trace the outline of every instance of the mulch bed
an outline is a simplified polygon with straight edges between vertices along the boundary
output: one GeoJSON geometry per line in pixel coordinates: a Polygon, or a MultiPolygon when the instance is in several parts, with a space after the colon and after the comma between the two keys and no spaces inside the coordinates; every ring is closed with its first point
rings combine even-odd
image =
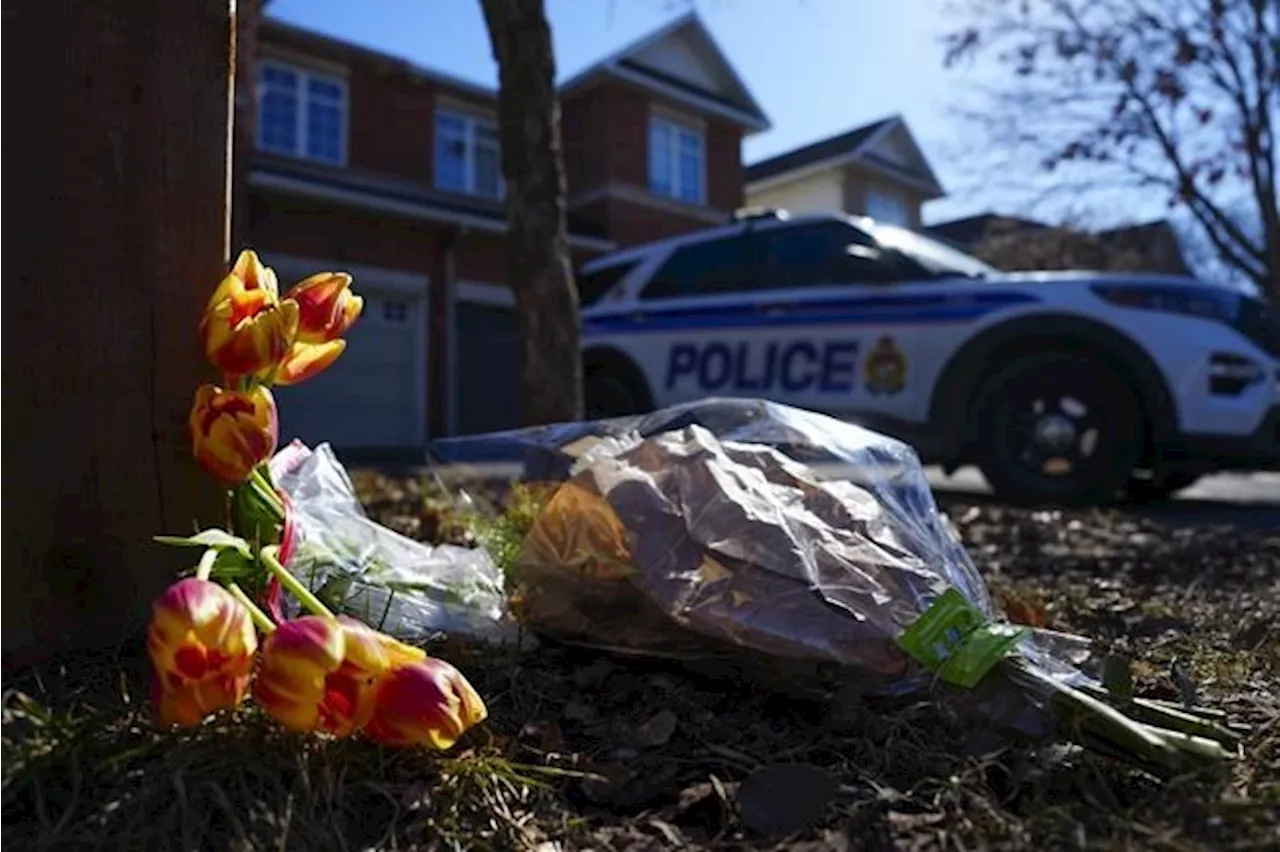
{"type": "MultiPolygon", "coordinates": [[[[283,735],[252,711],[174,736],[153,733],[143,714],[145,666],[133,649],[57,670],[45,667],[5,683],[3,840],[13,848],[374,849],[438,848],[645,849],[689,848],[880,849],[1264,849],[1280,842],[1280,529],[1176,522],[1131,509],[1029,511],[968,498],[943,501],[971,553],[1012,615],[1096,638],[1107,652],[1129,656],[1138,693],[1175,699],[1189,691],[1251,726],[1243,759],[1224,773],[1160,781],[1111,761],[1059,746],[1014,747],[928,703],[818,702],[775,692],[730,675],[547,645],[525,655],[447,644],[434,649],[465,671],[488,701],[491,719],[448,755],[386,751],[362,743],[283,735]]],[[[357,482],[377,520],[421,540],[473,541],[465,519],[425,481],[365,474],[357,482]]]]}

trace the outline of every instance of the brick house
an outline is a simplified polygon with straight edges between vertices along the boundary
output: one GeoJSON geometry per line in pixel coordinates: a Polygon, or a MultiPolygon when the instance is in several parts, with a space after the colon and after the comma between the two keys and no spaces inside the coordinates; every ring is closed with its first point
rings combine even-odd
{"type": "Polygon", "coordinates": [[[746,170],[745,196],[749,207],[783,208],[795,213],[846,213],[867,215],[881,221],[913,228],[922,226],[921,207],[925,202],[942,197],[945,191],[901,116],[892,116],[780,154],[750,165],[746,170]]]}
{"type": "MultiPolygon", "coordinates": [[[[337,267],[351,272],[366,303],[364,316],[350,334],[348,350],[332,369],[308,383],[279,390],[283,439],[329,440],[339,448],[365,455],[401,456],[419,452],[428,438],[518,425],[521,352],[510,289],[505,284],[503,188],[495,115],[496,91],[397,58],[266,18],[242,44],[237,124],[241,131],[235,174],[236,242],[253,246],[287,283],[313,271],[337,267]]],[[[576,263],[616,248],[722,223],[743,203],[742,139],[769,126],[764,114],[698,17],[691,13],[591,66],[560,86],[562,133],[566,163],[571,248],[576,263]]]]}

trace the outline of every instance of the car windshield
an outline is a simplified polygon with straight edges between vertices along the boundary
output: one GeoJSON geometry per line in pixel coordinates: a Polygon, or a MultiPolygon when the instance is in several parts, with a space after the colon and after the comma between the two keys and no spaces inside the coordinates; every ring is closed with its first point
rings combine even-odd
{"type": "Polygon", "coordinates": [[[971,256],[950,247],[942,243],[901,227],[877,223],[869,220],[858,223],[866,230],[883,246],[897,251],[919,264],[931,273],[937,275],[960,275],[968,277],[984,277],[998,271],[994,268],[971,256]]]}

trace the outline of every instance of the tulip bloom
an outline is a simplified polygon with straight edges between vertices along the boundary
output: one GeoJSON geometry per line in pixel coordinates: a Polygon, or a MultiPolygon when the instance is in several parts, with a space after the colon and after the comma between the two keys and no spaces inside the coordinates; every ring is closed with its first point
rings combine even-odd
{"type": "Polygon", "coordinates": [[[429,658],[395,668],[380,678],[374,698],[374,712],[365,732],[375,741],[392,746],[428,745],[441,750],[449,749],[471,727],[487,718],[487,708],[473,687],[455,667],[438,658],[429,658]]]}
{"type": "Polygon", "coordinates": [[[193,444],[193,453],[202,466],[221,481],[234,484],[245,481],[256,466],[268,459],[275,450],[278,432],[278,417],[273,397],[265,387],[260,386],[246,392],[226,390],[207,384],[198,388],[189,417],[189,423],[193,444]]]}
{"type": "Polygon", "coordinates": [[[286,294],[286,298],[295,301],[299,307],[298,340],[307,343],[324,343],[335,340],[345,334],[361,313],[364,299],[350,291],[351,276],[345,273],[322,272],[311,276],[296,285],[286,294]]]}
{"type": "Polygon", "coordinates": [[[275,383],[281,385],[293,385],[312,377],[326,369],[341,355],[346,346],[346,341],[340,339],[322,343],[296,342],[284,358],[275,377],[275,383]]]}
{"type": "Polygon", "coordinates": [[[279,300],[275,272],[261,264],[255,253],[246,250],[240,256],[231,273],[225,277],[212,296],[200,324],[199,332],[206,355],[211,362],[228,375],[265,374],[274,369],[289,352],[298,331],[299,305],[291,299],[279,300]]]}
{"type": "Polygon", "coordinates": [[[343,738],[364,727],[373,712],[373,692],[380,675],[426,656],[423,651],[405,645],[354,620],[307,615],[282,624],[264,640],[261,668],[254,686],[254,699],[274,718],[291,731],[322,731],[343,738]]]}
{"type": "Polygon", "coordinates": [[[161,724],[194,725],[211,712],[239,705],[246,692],[257,646],[257,638],[250,614],[232,595],[216,583],[194,578],[186,578],[170,586],[153,605],[153,616],[147,634],[148,653],[156,672],[151,692],[161,724]]]}

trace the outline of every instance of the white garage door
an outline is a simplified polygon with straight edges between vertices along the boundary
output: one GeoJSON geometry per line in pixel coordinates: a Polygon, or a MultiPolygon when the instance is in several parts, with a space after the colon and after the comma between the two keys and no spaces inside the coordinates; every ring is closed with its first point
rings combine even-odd
{"type": "Polygon", "coordinates": [[[425,431],[426,352],[425,277],[409,282],[402,273],[353,268],[340,264],[313,264],[295,275],[291,264],[276,264],[284,288],[307,272],[328,268],[348,269],[355,279],[353,288],[365,298],[364,312],[347,335],[348,346],[336,363],[323,373],[295,386],[278,388],[281,446],[296,436],[311,446],[327,441],[339,449],[393,450],[422,448],[425,431]]]}

